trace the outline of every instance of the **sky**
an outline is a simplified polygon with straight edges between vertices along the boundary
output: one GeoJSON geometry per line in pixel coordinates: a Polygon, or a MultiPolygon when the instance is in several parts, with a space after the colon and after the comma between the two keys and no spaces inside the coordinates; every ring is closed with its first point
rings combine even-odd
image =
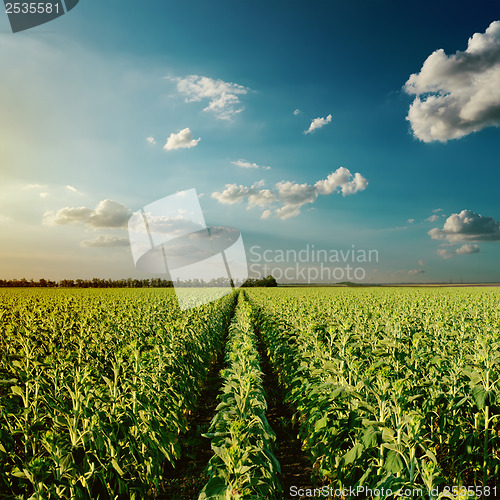
{"type": "Polygon", "coordinates": [[[368,283],[453,282],[500,282],[499,146],[500,142],[500,8],[497,1],[465,2],[450,1],[410,3],[395,1],[221,1],[161,2],[153,0],[81,0],[73,10],[51,22],[13,34],[6,13],[0,14],[0,158],[0,279],[51,279],[152,277],[136,268],[129,243],[128,220],[134,211],[180,191],[195,188],[206,225],[237,228],[241,232],[252,277],[271,272],[281,281],[359,281],[368,283]],[[358,272],[348,277],[347,264],[358,272]]]}

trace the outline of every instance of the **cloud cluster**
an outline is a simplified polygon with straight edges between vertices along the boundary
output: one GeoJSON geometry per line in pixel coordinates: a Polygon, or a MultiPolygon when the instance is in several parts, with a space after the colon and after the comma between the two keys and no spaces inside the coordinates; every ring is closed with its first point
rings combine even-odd
{"type": "Polygon", "coordinates": [[[412,74],[404,86],[406,93],[416,96],[409,109],[407,119],[410,123],[415,137],[425,142],[439,141],[444,142],[452,139],[456,139],[491,126],[500,126],[500,21],[493,21],[484,33],[476,33],[469,39],[467,49],[449,56],[441,49],[434,51],[424,63],[419,73],[412,74]]]}
{"type": "Polygon", "coordinates": [[[445,240],[451,243],[466,241],[496,241],[500,240],[500,224],[494,218],[480,215],[468,210],[463,210],[459,213],[456,213],[447,218],[442,229],[440,228],[433,228],[428,233],[432,239],[441,240],[445,240]]]}
{"type": "Polygon", "coordinates": [[[330,123],[332,119],[332,115],[330,114],[325,118],[320,117],[313,119],[309,127],[304,133],[307,134],[314,132],[316,130],[321,128],[326,125],[330,123]]]}
{"type": "Polygon", "coordinates": [[[204,111],[213,111],[218,119],[232,119],[235,115],[243,110],[238,96],[247,94],[249,89],[239,84],[227,82],[219,79],[216,80],[211,78],[197,75],[190,75],[184,78],[169,78],[177,83],[177,89],[185,98],[186,102],[198,102],[204,100],[208,100],[208,106],[204,108],[204,111]]]}
{"type": "Polygon", "coordinates": [[[66,207],[59,210],[55,214],[49,210],[44,216],[44,223],[48,225],[65,225],[79,223],[87,225],[94,228],[121,228],[126,227],[128,219],[131,214],[130,210],[122,204],[116,202],[112,200],[107,199],[98,203],[95,209],[91,209],[87,207],[66,207]]]}
{"type": "Polygon", "coordinates": [[[242,168],[247,168],[258,169],[260,168],[265,170],[269,170],[272,168],[268,166],[261,166],[255,163],[251,163],[245,160],[241,159],[240,160],[234,161],[231,162],[232,165],[242,168]]]}
{"type": "Polygon", "coordinates": [[[168,151],[172,150],[190,148],[195,147],[199,142],[202,138],[194,139],[192,133],[189,128],[185,128],[176,134],[175,133],[171,133],[167,140],[167,141],[163,148],[168,151]]]}
{"type": "Polygon", "coordinates": [[[306,204],[313,204],[319,195],[329,195],[335,192],[341,192],[344,197],[366,189],[368,182],[359,172],[352,175],[348,169],[342,167],[329,174],[326,179],[317,181],[314,185],[303,184],[287,181],[279,181],[272,190],[264,188],[262,181],[249,187],[235,184],[227,184],[222,192],[212,192],[212,197],[221,203],[230,205],[247,201],[248,208],[257,207],[266,208],[261,215],[262,218],[267,218],[273,215],[282,219],[290,218],[299,215],[302,207],[306,204]],[[271,207],[275,204],[280,204],[279,208],[271,207]]]}

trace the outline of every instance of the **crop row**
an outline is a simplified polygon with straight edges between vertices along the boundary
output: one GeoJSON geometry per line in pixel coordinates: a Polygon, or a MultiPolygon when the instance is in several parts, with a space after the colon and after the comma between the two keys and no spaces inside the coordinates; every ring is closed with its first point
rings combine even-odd
{"type": "Polygon", "coordinates": [[[61,499],[68,498],[143,498],[156,493],[163,478],[164,460],[174,463],[180,452],[179,436],[187,429],[188,415],[194,407],[211,363],[222,344],[235,301],[234,295],[190,312],[180,314],[171,291],[49,291],[4,291],[0,314],[3,333],[0,343],[0,497],[5,498],[61,499]]]}
{"type": "Polygon", "coordinates": [[[209,437],[214,454],[209,463],[207,469],[209,480],[199,496],[200,500],[213,498],[222,499],[275,498],[280,489],[277,477],[280,472],[280,466],[273,453],[273,444],[276,437],[265,416],[267,405],[262,383],[263,374],[261,370],[256,338],[252,318],[252,309],[243,294],[239,294],[238,304],[229,331],[229,336],[226,346],[226,368],[223,372],[224,383],[219,397],[221,401],[217,408],[209,430],[205,437],[209,437]]]}
{"type": "Polygon", "coordinates": [[[297,410],[304,447],[308,449],[323,480],[336,487],[361,486],[395,491],[407,487],[424,487],[424,491],[431,491],[441,484],[494,486],[500,471],[498,387],[500,356],[498,309],[498,294],[483,295],[483,307],[456,294],[444,296],[435,291],[427,295],[398,293],[398,300],[391,301],[388,291],[362,292],[341,296],[342,292],[301,293],[300,300],[294,300],[293,292],[272,293],[267,291],[251,291],[250,299],[264,306],[259,317],[259,326],[280,379],[289,389],[289,401],[297,410]]]}

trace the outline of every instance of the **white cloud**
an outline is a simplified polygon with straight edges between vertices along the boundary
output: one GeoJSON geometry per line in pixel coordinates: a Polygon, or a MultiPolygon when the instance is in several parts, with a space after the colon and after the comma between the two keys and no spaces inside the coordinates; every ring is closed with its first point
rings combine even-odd
{"type": "Polygon", "coordinates": [[[326,125],[330,123],[332,119],[332,115],[330,114],[325,118],[320,117],[313,119],[308,129],[304,133],[306,134],[311,133],[316,130],[321,128],[326,125]]]}
{"type": "Polygon", "coordinates": [[[101,234],[92,239],[83,241],[79,244],[83,247],[120,247],[129,246],[130,243],[128,238],[121,237],[110,235],[103,235],[101,234]]]}
{"type": "Polygon", "coordinates": [[[304,205],[314,203],[319,195],[329,195],[335,192],[340,192],[344,197],[366,189],[368,182],[359,172],[352,175],[348,169],[342,167],[329,174],[326,179],[318,181],[313,185],[296,183],[289,181],[281,181],[275,184],[273,190],[264,188],[262,180],[250,187],[233,184],[227,184],[222,192],[212,192],[212,197],[221,203],[230,205],[247,201],[249,209],[256,206],[263,208],[277,204],[282,205],[277,208],[268,208],[262,212],[261,218],[267,218],[273,215],[282,219],[290,218],[299,215],[304,205]]]}
{"type": "Polygon", "coordinates": [[[264,207],[269,205],[276,201],[276,195],[268,189],[264,189],[260,190],[248,196],[248,208],[256,206],[264,207]]]}
{"type": "Polygon", "coordinates": [[[410,123],[415,137],[425,142],[439,141],[444,142],[452,139],[456,139],[491,126],[500,126],[500,21],[493,21],[484,33],[476,33],[469,39],[467,49],[449,56],[441,49],[434,51],[424,63],[419,73],[412,74],[404,86],[405,92],[416,96],[409,109],[407,119],[410,123]]]}
{"type": "Polygon", "coordinates": [[[441,249],[443,248],[437,250],[438,255],[439,255],[445,259],[449,259],[449,258],[453,257],[454,254],[445,249],[441,249]]]}
{"type": "Polygon", "coordinates": [[[465,244],[458,248],[455,253],[460,255],[464,254],[468,254],[479,253],[480,249],[478,245],[476,244],[465,244]]]}
{"type": "Polygon", "coordinates": [[[74,187],[70,185],[66,185],[66,189],[74,193],[79,193],[79,191],[74,187]]]}
{"type": "Polygon", "coordinates": [[[295,116],[299,115],[301,113],[300,108],[299,110],[298,108],[294,110],[293,113],[295,116]]]}
{"type": "Polygon", "coordinates": [[[452,251],[442,248],[437,250],[437,253],[442,257],[446,259],[452,258],[456,255],[463,255],[479,253],[481,248],[476,244],[465,244],[460,247],[452,251]]]}
{"type": "Polygon", "coordinates": [[[49,194],[48,192],[42,192],[40,193],[39,194],[40,198],[46,198],[50,195],[49,194]]]}
{"type": "Polygon", "coordinates": [[[245,160],[238,160],[236,161],[232,161],[231,164],[243,168],[260,168],[258,164],[254,163],[251,163],[245,160]]]}
{"type": "Polygon", "coordinates": [[[362,176],[361,174],[357,173],[353,177],[348,169],[341,167],[327,176],[327,179],[316,182],[315,187],[319,194],[328,195],[337,190],[340,189],[344,197],[345,196],[363,190],[367,187],[368,183],[367,179],[362,176]]]}
{"type": "Polygon", "coordinates": [[[245,160],[241,159],[236,161],[232,161],[231,164],[242,168],[249,168],[258,169],[260,168],[265,170],[269,170],[272,168],[268,166],[261,166],[255,163],[251,163],[245,160]]]}
{"type": "Polygon", "coordinates": [[[500,240],[500,225],[495,219],[477,214],[469,210],[463,210],[458,214],[453,214],[447,218],[442,229],[438,228],[431,229],[428,233],[432,239],[441,240],[446,240],[450,242],[471,241],[496,241],[500,240]]]}
{"type": "Polygon", "coordinates": [[[407,220],[408,223],[413,224],[415,221],[415,219],[411,218],[407,220]]]}
{"type": "Polygon", "coordinates": [[[82,223],[95,228],[105,227],[110,228],[126,227],[127,222],[131,214],[130,210],[122,204],[116,202],[112,200],[107,199],[98,203],[95,209],[91,209],[86,207],[66,207],[59,210],[55,214],[52,212],[47,212],[44,216],[44,224],[49,225],[64,225],[78,223],[82,223]]]}
{"type": "Polygon", "coordinates": [[[46,185],[38,184],[29,184],[23,187],[23,190],[40,189],[45,189],[49,186],[46,185]]]}
{"type": "Polygon", "coordinates": [[[435,209],[434,208],[433,213],[438,213],[444,210],[440,208],[437,209],[435,209]]]}
{"type": "Polygon", "coordinates": [[[185,128],[176,134],[171,133],[163,149],[168,150],[166,151],[184,148],[191,148],[196,146],[201,139],[199,138],[195,140],[189,128],[185,128]]]}
{"type": "Polygon", "coordinates": [[[149,144],[155,145],[156,143],[156,139],[155,141],[154,137],[150,136],[151,137],[147,137],[146,140],[149,144]]]}
{"type": "Polygon", "coordinates": [[[433,214],[433,215],[427,218],[424,222],[434,222],[439,219],[439,216],[435,214],[433,214]]]}
{"type": "Polygon", "coordinates": [[[424,266],[425,264],[423,260],[419,260],[418,263],[420,266],[424,266]]]}
{"type": "Polygon", "coordinates": [[[241,85],[235,83],[225,82],[219,79],[216,80],[211,78],[197,75],[190,75],[184,78],[169,78],[177,83],[177,90],[186,97],[185,102],[198,102],[204,99],[208,100],[208,106],[204,108],[204,111],[213,111],[218,119],[232,119],[237,113],[241,112],[244,108],[240,106],[240,101],[238,96],[247,94],[249,89],[241,85]]]}
{"type": "Polygon", "coordinates": [[[424,274],[425,272],[425,270],[421,269],[415,269],[413,270],[409,270],[408,273],[410,275],[415,275],[424,274]]]}

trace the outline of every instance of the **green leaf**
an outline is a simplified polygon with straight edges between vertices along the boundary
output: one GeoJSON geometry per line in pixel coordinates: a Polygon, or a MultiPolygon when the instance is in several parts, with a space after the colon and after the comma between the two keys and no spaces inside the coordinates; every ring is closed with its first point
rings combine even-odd
{"type": "Polygon", "coordinates": [[[210,479],[201,492],[197,500],[226,500],[227,485],[223,478],[217,476],[210,479]]]}
{"type": "Polygon", "coordinates": [[[26,472],[20,471],[17,467],[12,473],[13,476],[20,478],[25,478],[27,477],[25,473],[26,472]]]}
{"type": "Polygon", "coordinates": [[[398,473],[403,470],[404,466],[403,461],[399,452],[394,450],[395,449],[390,449],[388,452],[384,462],[384,468],[385,470],[394,474],[398,473]]]}
{"type": "Polygon", "coordinates": [[[17,386],[12,386],[11,389],[12,393],[19,396],[24,396],[24,393],[21,387],[17,386]]]}
{"type": "Polygon", "coordinates": [[[343,456],[344,464],[347,465],[353,462],[358,459],[361,455],[363,451],[363,445],[360,443],[358,443],[352,448],[343,456]]]}
{"type": "Polygon", "coordinates": [[[116,459],[114,458],[112,458],[111,461],[111,463],[114,468],[119,474],[121,476],[125,475],[124,474],[123,470],[120,467],[116,459]]]}
{"type": "Polygon", "coordinates": [[[325,427],[327,425],[327,421],[328,421],[327,415],[325,415],[315,423],[314,431],[316,432],[321,429],[325,427]]]}
{"type": "Polygon", "coordinates": [[[486,391],[483,387],[478,385],[472,389],[472,395],[475,402],[479,410],[484,410],[486,406],[490,406],[494,404],[496,400],[496,396],[495,391],[486,391]]]}
{"type": "Polygon", "coordinates": [[[373,426],[368,426],[363,432],[361,440],[365,448],[370,448],[378,446],[380,444],[381,436],[381,432],[377,428],[373,426]]]}

